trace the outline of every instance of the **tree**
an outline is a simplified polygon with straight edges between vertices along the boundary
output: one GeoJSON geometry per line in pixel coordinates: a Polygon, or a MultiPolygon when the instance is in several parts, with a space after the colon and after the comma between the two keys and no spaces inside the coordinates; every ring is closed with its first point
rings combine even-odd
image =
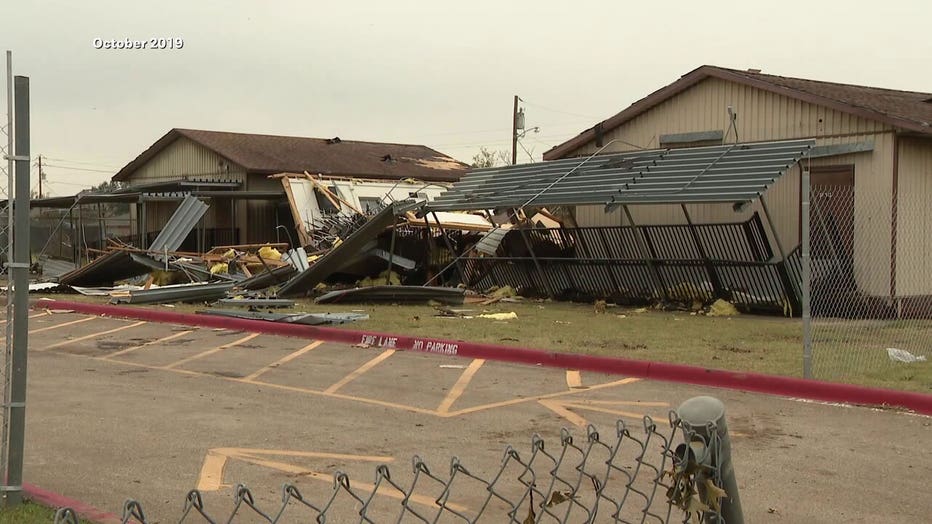
{"type": "MultiPolygon", "coordinates": [[[[128,203],[105,203],[101,205],[102,215],[106,217],[118,216],[128,214],[130,209],[128,203]]],[[[108,180],[83,191],[79,193],[113,193],[125,187],[121,182],[108,180]]]]}
{"type": "Polygon", "coordinates": [[[492,151],[484,146],[482,146],[477,154],[473,156],[473,161],[470,166],[477,168],[484,168],[495,167],[503,165],[509,165],[511,156],[509,152],[505,150],[492,151]]]}

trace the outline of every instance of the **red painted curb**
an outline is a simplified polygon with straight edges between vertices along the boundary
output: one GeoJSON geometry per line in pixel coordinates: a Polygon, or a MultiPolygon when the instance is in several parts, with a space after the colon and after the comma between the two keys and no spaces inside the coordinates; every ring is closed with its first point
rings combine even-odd
{"type": "Polygon", "coordinates": [[[25,498],[42,505],[56,510],[61,508],[68,507],[75,511],[79,517],[85,520],[99,524],[114,524],[119,523],[123,520],[118,515],[100,510],[92,506],[77,500],[69,498],[64,496],[24,482],[23,487],[23,491],[25,498]]]}
{"type": "Polygon", "coordinates": [[[33,307],[70,310],[81,313],[138,319],[142,320],[248,331],[350,344],[365,344],[377,347],[510,362],[622,375],[649,379],[709,386],[813,400],[880,406],[892,406],[906,408],[922,414],[932,415],[932,395],[918,393],[755,373],[720,370],[679,364],[577,354],[558,353],[536,349],[361,331],[276,323],[265,321],[180,313],[131,307],[41,299],[33,307]]]}

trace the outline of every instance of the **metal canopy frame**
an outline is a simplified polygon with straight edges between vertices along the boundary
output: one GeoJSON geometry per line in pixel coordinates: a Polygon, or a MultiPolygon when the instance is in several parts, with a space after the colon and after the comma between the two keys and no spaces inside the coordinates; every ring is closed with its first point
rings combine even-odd
{"type": "Polygon", "coordinates": [[[803,158],[816,143],[813,139],[676,149],[664,149],[599,155],[585,159],[577,158],[472,171],[427,206],[431,211],[445,211],[521,207],[528,205],[605,205],[610,207],[633,204],[735,203],[754,201],[803,158]]]}

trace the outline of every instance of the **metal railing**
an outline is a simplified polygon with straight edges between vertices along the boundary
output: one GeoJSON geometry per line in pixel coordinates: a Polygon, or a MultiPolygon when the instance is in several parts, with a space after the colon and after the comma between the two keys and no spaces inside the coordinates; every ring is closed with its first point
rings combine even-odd
{"type": "Polygon", "coordinates": [[[746,222],[725,224],[601,227],[513,230],[506,234],[495,256],[470,256],[462,259],[467,286],[476,289],[508,285],[525,295],[588,300],[608,299],[623,303],[678,302],[707,301],[722,298],[749,309],[776,312],[791,316],[800,315],[800,248],[788,254],[786,260],[775,259],[760,218],[756,214],[746,222]]]}
{"type": "MultiPolygon", "coordinates": [[[[562,430],[557,445],[549,445],[538,435],[533,435],[528,452],[507,446],[498,467],[484,475],[453,456],[448,468],[434,468],[415,455],[410,472],[397,472],[384,465],[376,467],[373,484],[359,483],[338,470],[329,489],[313,492],[289,483],[283,485],[278,503],[261,503],[253,492],[243,484],[235,486],[232,509],[208,508],[201,493],[195,489],[185,495],[179,521],[231,522],[242,518],[275,523],[287,521],[346,522],[374,523],[381,522],[494,522],[498,523],[693,522],[738,523],[743,522],[730,457],[723,405],[716,398],[698,397],[686,402],[670,415],[666,430],[648,416],[637,429],[620,420],[608,435],[589,425],[583,438],[578,440],[567,430],[562,430]]],[[[139,501],[128,500],[123,507],[122,522],[151,523],[139,501]]],[[[55,524],[78,524],[77,514],[65,507],[56,513],[55,524]]]]}

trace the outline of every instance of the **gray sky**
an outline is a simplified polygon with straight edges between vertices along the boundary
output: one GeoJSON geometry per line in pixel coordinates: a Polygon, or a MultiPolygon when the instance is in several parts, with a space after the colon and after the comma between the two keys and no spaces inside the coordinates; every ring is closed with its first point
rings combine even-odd
{"type": "MultiPolygon", "coordinates": [[[[2,0],[0,48],[14,51],[14,73],[32,78],[32,153],[47,156],[48,190],[62,196],[104,180],[173,127],[424,144],[468,162],[481,146],[510,150],[512,95],[526,100],[527,126],[541,128],[522,142],[537,160],[548,149],[702,64],[763,69],[764,73],[932,92],[932,41],[929,37],[932,4],[924,0],[875,2],[869,8],[846,1],[702,1],[630,2],[614,1],[358,0],[354,2],[274,1],[20,1],[2,0]],[[143,39],[183,37],[181,50],[96,50],[92,44],[95,37],[143,39]]],[[[530,160],[519,150],[519,161],[530,160]]]]}

